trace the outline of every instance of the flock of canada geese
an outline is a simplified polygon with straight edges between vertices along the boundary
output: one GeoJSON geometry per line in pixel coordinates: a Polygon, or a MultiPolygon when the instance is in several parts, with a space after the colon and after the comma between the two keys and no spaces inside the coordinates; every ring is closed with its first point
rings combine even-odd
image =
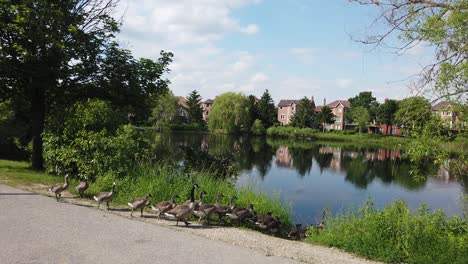
{"type": "MultiPolygon", "coordinates": [[[[208,204],[203,201],[203,195],[208,194],[204,191],[200,189],[199,196],[199,200],[195,200],[195,190],[199,188],[198,184],[193,184],[190,195],[190,199],[180,204],[176,204],[175,200],[180,197],[177,195],[173,195],[170,201],[164,201],[151,205],[151,209],[157,213],[158,218],[162,217],[169,220],[175,220],[178,227],[179,222],[184,222],[186,226],[191,225],[189,221],[193,216],[198,217],[198,224],[204,218],[209,225],[211,216],[215,215],[223,222],[225,217],[237,222],[239,224],[247,222],[252,223],[259,228],[273,234],[278,233],[284,224],[270,212],[265,215],[257,215],[250,203],[246,208],[233,206],[237,197],[235,195],[231,197],[229,205],[222,205],[220,202],[224,195],[219,193],[215,204],[208,204]]],[[[145,206],[150,206],[151,194],[148,194],[144,197],[138,198],[127,204],[131,209],[130,217],[133,216],[134,210],[140,210],[140,215],[143,216],[143,210],[145,206]]],[[[97,203],[99,210],[101,203],[105,202],[109,211],[109,203],[112,199],[116,185],[114,181],[110,192],[100,192],[93,197],[97,203]]],[[[299,240],[305,238],[307,227],[299,224],[291,228],[287,234],[288,238],[299,240]]],[[[55,184],[48,190],[54,194],[58,202],[62,193],[69,188],[68,179],[68,173],[63,184],[55,184]]],[[[84,193],[89,187],[88,178],[85,176],[85,180],[78,183],[76,189],[82,199],[84,193]]],[[[322,229],[324,225],[323,216],[320,225],[313,225],[313,228],[322,229]]]]}

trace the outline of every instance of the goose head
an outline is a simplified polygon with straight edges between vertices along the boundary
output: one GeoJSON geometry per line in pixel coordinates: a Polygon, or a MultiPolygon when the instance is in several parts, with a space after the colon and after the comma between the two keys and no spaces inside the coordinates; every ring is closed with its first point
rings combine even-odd
{"type": "Polygon", "coordinates": [[[195,188],[199,188],[199,185],[195,183],[195,185],[194,183],[192,187],[195,188]]]}

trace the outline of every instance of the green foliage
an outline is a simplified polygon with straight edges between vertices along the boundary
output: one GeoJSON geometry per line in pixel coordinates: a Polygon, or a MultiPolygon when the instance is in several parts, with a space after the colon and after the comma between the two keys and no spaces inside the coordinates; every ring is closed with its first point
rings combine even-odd
{"type": "Polygon", "coordinates": [[[319,113],[317,118],[320,123],[321,123],[323,127],[323,132],[325,129],[325,124],[330,124],[335,122],[335,117],[331,109],[327,106],[323,106],[320,113],[319,113]]]}
{"type": "Polygon", "coordinates": [[[274,102],[268,90],[269,89],[265,90],[265,91],[257,104],[258,112],[258,119],[261,121],[265,128],[269,128],[270,127],[275,123],[277,122],[277,110],[275,106],[274,102]]]}
{"type": "Polygon", "coordinates": [[[291,126],[302,128],[310,127],[314,127],[316,117],[315,116],[315,103],[307,98],[308,97],[304,97],[296,106],[296,110],[291,120],[291,126]]]}
{"type": "Polygon", "coordinates": [[[145,156],[145,151],[148,147],[147,143],[136,128],[130,125],[123,125],[124,116],[113,110],[107,102],[98,100],[89,100],[85,103],[78,103],[66,110],[64,124],[49,130],[44,133],[44,156],[48,173],[60,174],[70,173],[93,178],[108,173],[112,173],[118,176],[122,176],[131,169],[136,160],[145,156]]]}
{"type": "Polygon", "coordinates": [[[171,122],[172,122],[176,119],[177,111],[177,104],[178,100],[170,90],[168,92],[159,96],[155,101],[155,106],[153,107],[152,114],[149,120],[152,124],[158,131],[162,131],[169,126],[171,122]]]}
{"type": "Polygon", "coordinates": [[[251,133],[254,135],[264,135],[266,132],[265,127],[263,125],[261,120],[257,119],[256,119],[251,128],[251,133]]]}
{"type": "Polygon", "coordinates": [[[318,131],[311,128],[301,128],[289,126],[275,126],[267,129],[267,135],[270,137],[279,137],[300,138],[315,138],[315,136],[318,131]]]}
{"type": "Polygon", "coordinates": [[[196,90],[193,90],[189,95],[187,98],[187,107],[188,118],[190,122],[195,123],[199,123],[199,124],[203,123],[203,109],[202,109],[200,104],[201,100],[201,97],[196,90]]]}
{"type": "Polygon", "coordinates": [[[212,107],[210,114],[208,126],[211,131],[217,131],[221,130],[225,133],[230,134],[238,133],[249,132],[250,126],[249,105],[249,101],[247,97],[239,93],[228,92],[221,95],[217,97],[212,107]]]}
{"type": "Polygon", "coordinates": [[[351,105],[351,110],[347,113],[345,113],[346,117],[347,118],[352,122],[357,122],[354,120],[354,116],[352,112],[357,108],[360,107],[366,108],[369,114],[369,120],[373,120],[376,119],[377,111],[379,104],[376,99],[376,98],[372,96],[372,92],[368,91],[363,91],[365,92],[360,92],[357,96],[348,99],[351,105]]]}
{"type": "Polygon", "coordinates": [[[371,118],[369,112],[366,108],[362,106],[360,106],[352,108],[351,116],[355,123],[356,123],[360,133],[364,130],[366,130],[369,124],[371,118]]]}
{"type": "Polygon", "coordinates": [[[130,171],[127,177],[123,178],[117,178],[111,174],[98,178],[97,182],[90,187],[92,193],[109,190],[113,181],[116,181],[116,194],[112,200],[118,204],[124,204],[148,193],[152,194],[152,202],[156,202],[169,200],[173,194],[178,194],[181,198],[178,202],[182,202],[189,198],[190,191],[193,183],[197,183],[201,189],[208,193],[203,197],[207,203],[214,203],[218,193],[222,193],[226,196],[221,203],[228,204],[231,196],[237,193],[238,199],[236,202],[236,206],[247,206],[248,203],[253,203],[255,211],[260,214],[272,213],[286,223],[290,223],[290,213],[289,208],[282,204],[277,196],[272,197],[249,188],[241,188],[237,191],[235,185],[228,179],[220,179],[217,175],[216,171],[203,170],[199,171],[192,171],[187,174],[182,173],[177,167],[163,163],[152,165],[141,164],[130,171]]]}
{"type": "Polygon", "coordinates": [[[431,106],[429,102],[425,99],[421,97],[411,97],[403,100],[399,103],[398,109],[395,115],[395,122],[400,126],[412,130],[419,130],[423,128],[428,120],[430,119],[432,114],[431,110],[431,106]]]}
{"type": "Polygon", "coordinates": [[[398,104],[396,100],[387,99],[384,103],[379,106],[377,110],[377,122],[380,124],[385,124],[390,125],[387,127],[391,128],[389,127],[394,124],[396,111],[398,110],[398,104]]]}
{"type": "Polygon", "coordinates": [[[197,123],[190,123],[178,122],[174,122],[176,123],[172,123],[167,126],[167,129],[171,131],[187,131],[194,132],[198,131],[200,132],[207,131],[207,128],[205,124],[197,123]]]}
{"type": "Polygon", "coordinates": [[[468,224],[465,219],[455,217],[447,219],[442,211],[432,213],[423,204],[416,215],[411,213],[404,201],[397,201],[381,210],[375,208],[372,201],[367,201],[356,214],[351,212],[333,217],[329,215],[326,218],[326,228],[322,230],[309,229],[307,241],[340,248],[367,258],[393,263],[468,263],[468,224]]]}

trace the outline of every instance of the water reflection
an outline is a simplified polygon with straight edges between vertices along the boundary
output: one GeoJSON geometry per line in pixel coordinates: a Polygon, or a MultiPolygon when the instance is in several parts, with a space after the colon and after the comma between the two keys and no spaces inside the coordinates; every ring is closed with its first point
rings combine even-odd
{"type": "MultiPolygon", "coordinates": [[[[306,218],[319,216],[324,207],[335,209],[350,205],[357,206],[369,197],[374,197],[377,204],[385,205],[395,199],[406,198],[411,206],[418,207],[421,202],[426,202],[434,208],[443,208],[452,213],[459,213],[458,198],[462,192],[467,193],[467,179],[459,181],[451,178],[449,172],[430,164],[424,170],[431,176],[416,180],[410,175],[411,165],[408,160],[402,159],[402,151],[396,148],[390,149],[354,146],[332,143],[316,143],[308,141],[267,140],[260,138],[237,137],[221,135],[177,133],[179,134],[158,134],[154,135],[157,150],[155,154],[157,159],[169,159],[183,162],[184,156],[183,148],[189,147],[217,157],[228,156],[238,171],[238,185],[255,183],[260,190],[272,193],[281,193],[281,198],[292,205],[295,217],[306,214],[306,218]]],[[[199,157],[190,157],[195,160],[199,157]]]]}

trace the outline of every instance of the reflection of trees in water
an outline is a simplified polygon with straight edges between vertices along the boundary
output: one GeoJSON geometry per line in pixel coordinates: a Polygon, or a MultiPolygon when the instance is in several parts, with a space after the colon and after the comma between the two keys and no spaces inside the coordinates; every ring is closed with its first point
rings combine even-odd
{"type": "Polygon", "coordinates": [[[274,154],[273,148],[267,144],[263,138],[252,137],[250,138],[244,138],[243,143],[240,147],[238,158],[240,169],[247,170],[252,170],[255,166],[259,172],[261,178],[263,179],[266,175],[271,167],[272,158],[274,154]]]}
{"type": "Polygon", "coordinates": [[[314,153],[313,149],[295,148],[291,148],[289,152],[291,155],[293,162],[293,166],[299,174],[303,178],[306,174],[310,174],[311,169],[312,169],[314,153]]]}

